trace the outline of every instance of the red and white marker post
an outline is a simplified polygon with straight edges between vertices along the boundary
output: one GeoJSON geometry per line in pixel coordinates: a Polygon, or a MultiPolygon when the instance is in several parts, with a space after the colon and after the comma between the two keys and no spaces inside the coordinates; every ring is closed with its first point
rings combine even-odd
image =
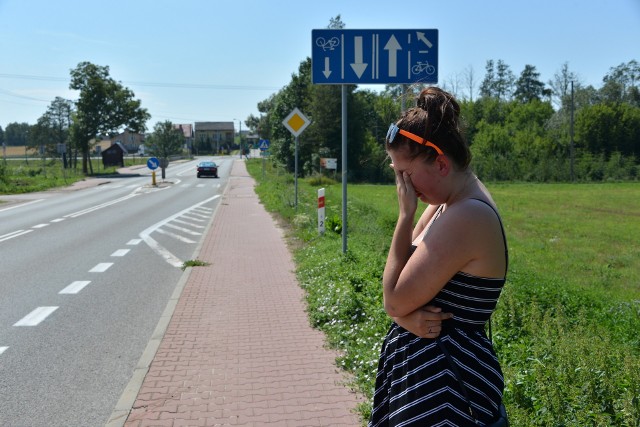
{"type": "Polygon", "coordinates": [[[326,189],[322,188],[318,190],[318,231],[320,235],[323,235],[325,231],[325,190],[326,189]]]}

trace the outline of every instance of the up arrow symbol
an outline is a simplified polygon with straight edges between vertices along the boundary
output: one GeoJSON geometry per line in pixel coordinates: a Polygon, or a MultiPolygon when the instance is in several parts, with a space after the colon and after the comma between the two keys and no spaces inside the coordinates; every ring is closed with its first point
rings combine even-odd
{"type": "Polygon", "coordinates": [[[388,51],[389,56],[388,67],[388,73],[389,77],[397,77],[397,51],[403,49],[393,34],[385,46],[384,49],[388,51]]]}
{"type": "Polygon", "coordinates": [[[359,79],[366,69],[369,64],[363,63],[363,37],[357,35],[354,39],[354,48],[355,52],[354,53],[354,63],[351,64],[352,69],[356,74],[359,79]]]}

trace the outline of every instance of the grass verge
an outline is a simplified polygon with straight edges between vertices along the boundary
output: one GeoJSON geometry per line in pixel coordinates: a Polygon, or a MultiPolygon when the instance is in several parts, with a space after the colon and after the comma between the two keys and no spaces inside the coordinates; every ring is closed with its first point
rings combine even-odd
{"type": "MultiPolygon", "coordinates": [[[[506,384],[504,399],[513,426],[639,426],[640,422],[640,249],[638,242],[640,235],[640,187],[637,183],[603,184],[488,184],[500,208],[507,233],[511,261],[507,284],[493,318],[494,341],[504,372],[506,384]]],[[[322,237],[317,234],[317,187],[312,179],[299,179],[297,208],[295,204],[292,177],[267,163],[263,177],[262,160],[247,162],[248,170],[258,183],[256,191],[267,210],[275,213],[289,225],[298,281],[306,292],[310,322],[325,333],[328,344],[341,352],[336,363],[352,374],[352,386],[370,399],[372,394],[379,350],[390,321],[382,308],[381,277],[397,214],[395,186],[348,185],[348,252],[342,254],[341,223],[341,184],[324,182],[327,231],[322,237]]],[[[368,417],[371,403],[366,402],[359,408],[364,421],[368,417]]]]}

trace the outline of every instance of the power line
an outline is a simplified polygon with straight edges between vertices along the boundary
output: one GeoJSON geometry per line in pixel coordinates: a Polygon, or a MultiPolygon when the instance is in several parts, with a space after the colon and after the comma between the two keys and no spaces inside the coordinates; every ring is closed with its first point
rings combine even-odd
{"type": "Polygon", "coordinates": [[[3,78],[24,79],[27,80],[35,80],[58,81],[68,81],[71,79],[67,78],[44,76],[25,75],[17,74],[10,74],[0,73],[0,77],[3,78]]]}
{"type": "Polygon", "coordinates": [[[37,98],[24,95],[21,95],[7,90],[1,89],[0,88],[0,93],[11,96],[24,99],[42,102],[50,102],[50,100],[45,100],[37,98]]]}
{"type": "MultiPolygon", "coordinates": [[[[121,83],[132,85],[147,87],[159,87],[170,88],[193,89],[231,90],[261,90],[268,91],[279,90],[280,88],[272,86],[231,85],[195,83],[179,83],[132,81],[125,81],[121,83]]],[[[0,78],[18,79],[25,80],[53,81],[62,82],[68,82],[71,80],[65,77],[43,76],[33,75],[0,73],[0,78]]]]}

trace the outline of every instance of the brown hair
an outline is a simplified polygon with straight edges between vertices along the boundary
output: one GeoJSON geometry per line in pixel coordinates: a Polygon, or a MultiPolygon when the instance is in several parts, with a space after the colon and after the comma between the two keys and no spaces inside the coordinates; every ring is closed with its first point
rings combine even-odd
{"type": "MultiPolygon", "coordinates": [[[[406,110],[396,123],[399,128],[415,134],[435,144],[463,170],[467,168],[471,160],[471,154],[462,130],[460,120],[460,106],[451,94],[437,87],[429,87],[422,90],[416,100],[416,107],[406,110]]],[[[425,160],[432,161],[437,157],[437,153],[433,148],[416,143],[402,135],[398,134],[391,145],[386,140],[386,147],[387,151],[396,150],[401,147],[407,147],[412,158],[423,156],[425,160]]]]}

